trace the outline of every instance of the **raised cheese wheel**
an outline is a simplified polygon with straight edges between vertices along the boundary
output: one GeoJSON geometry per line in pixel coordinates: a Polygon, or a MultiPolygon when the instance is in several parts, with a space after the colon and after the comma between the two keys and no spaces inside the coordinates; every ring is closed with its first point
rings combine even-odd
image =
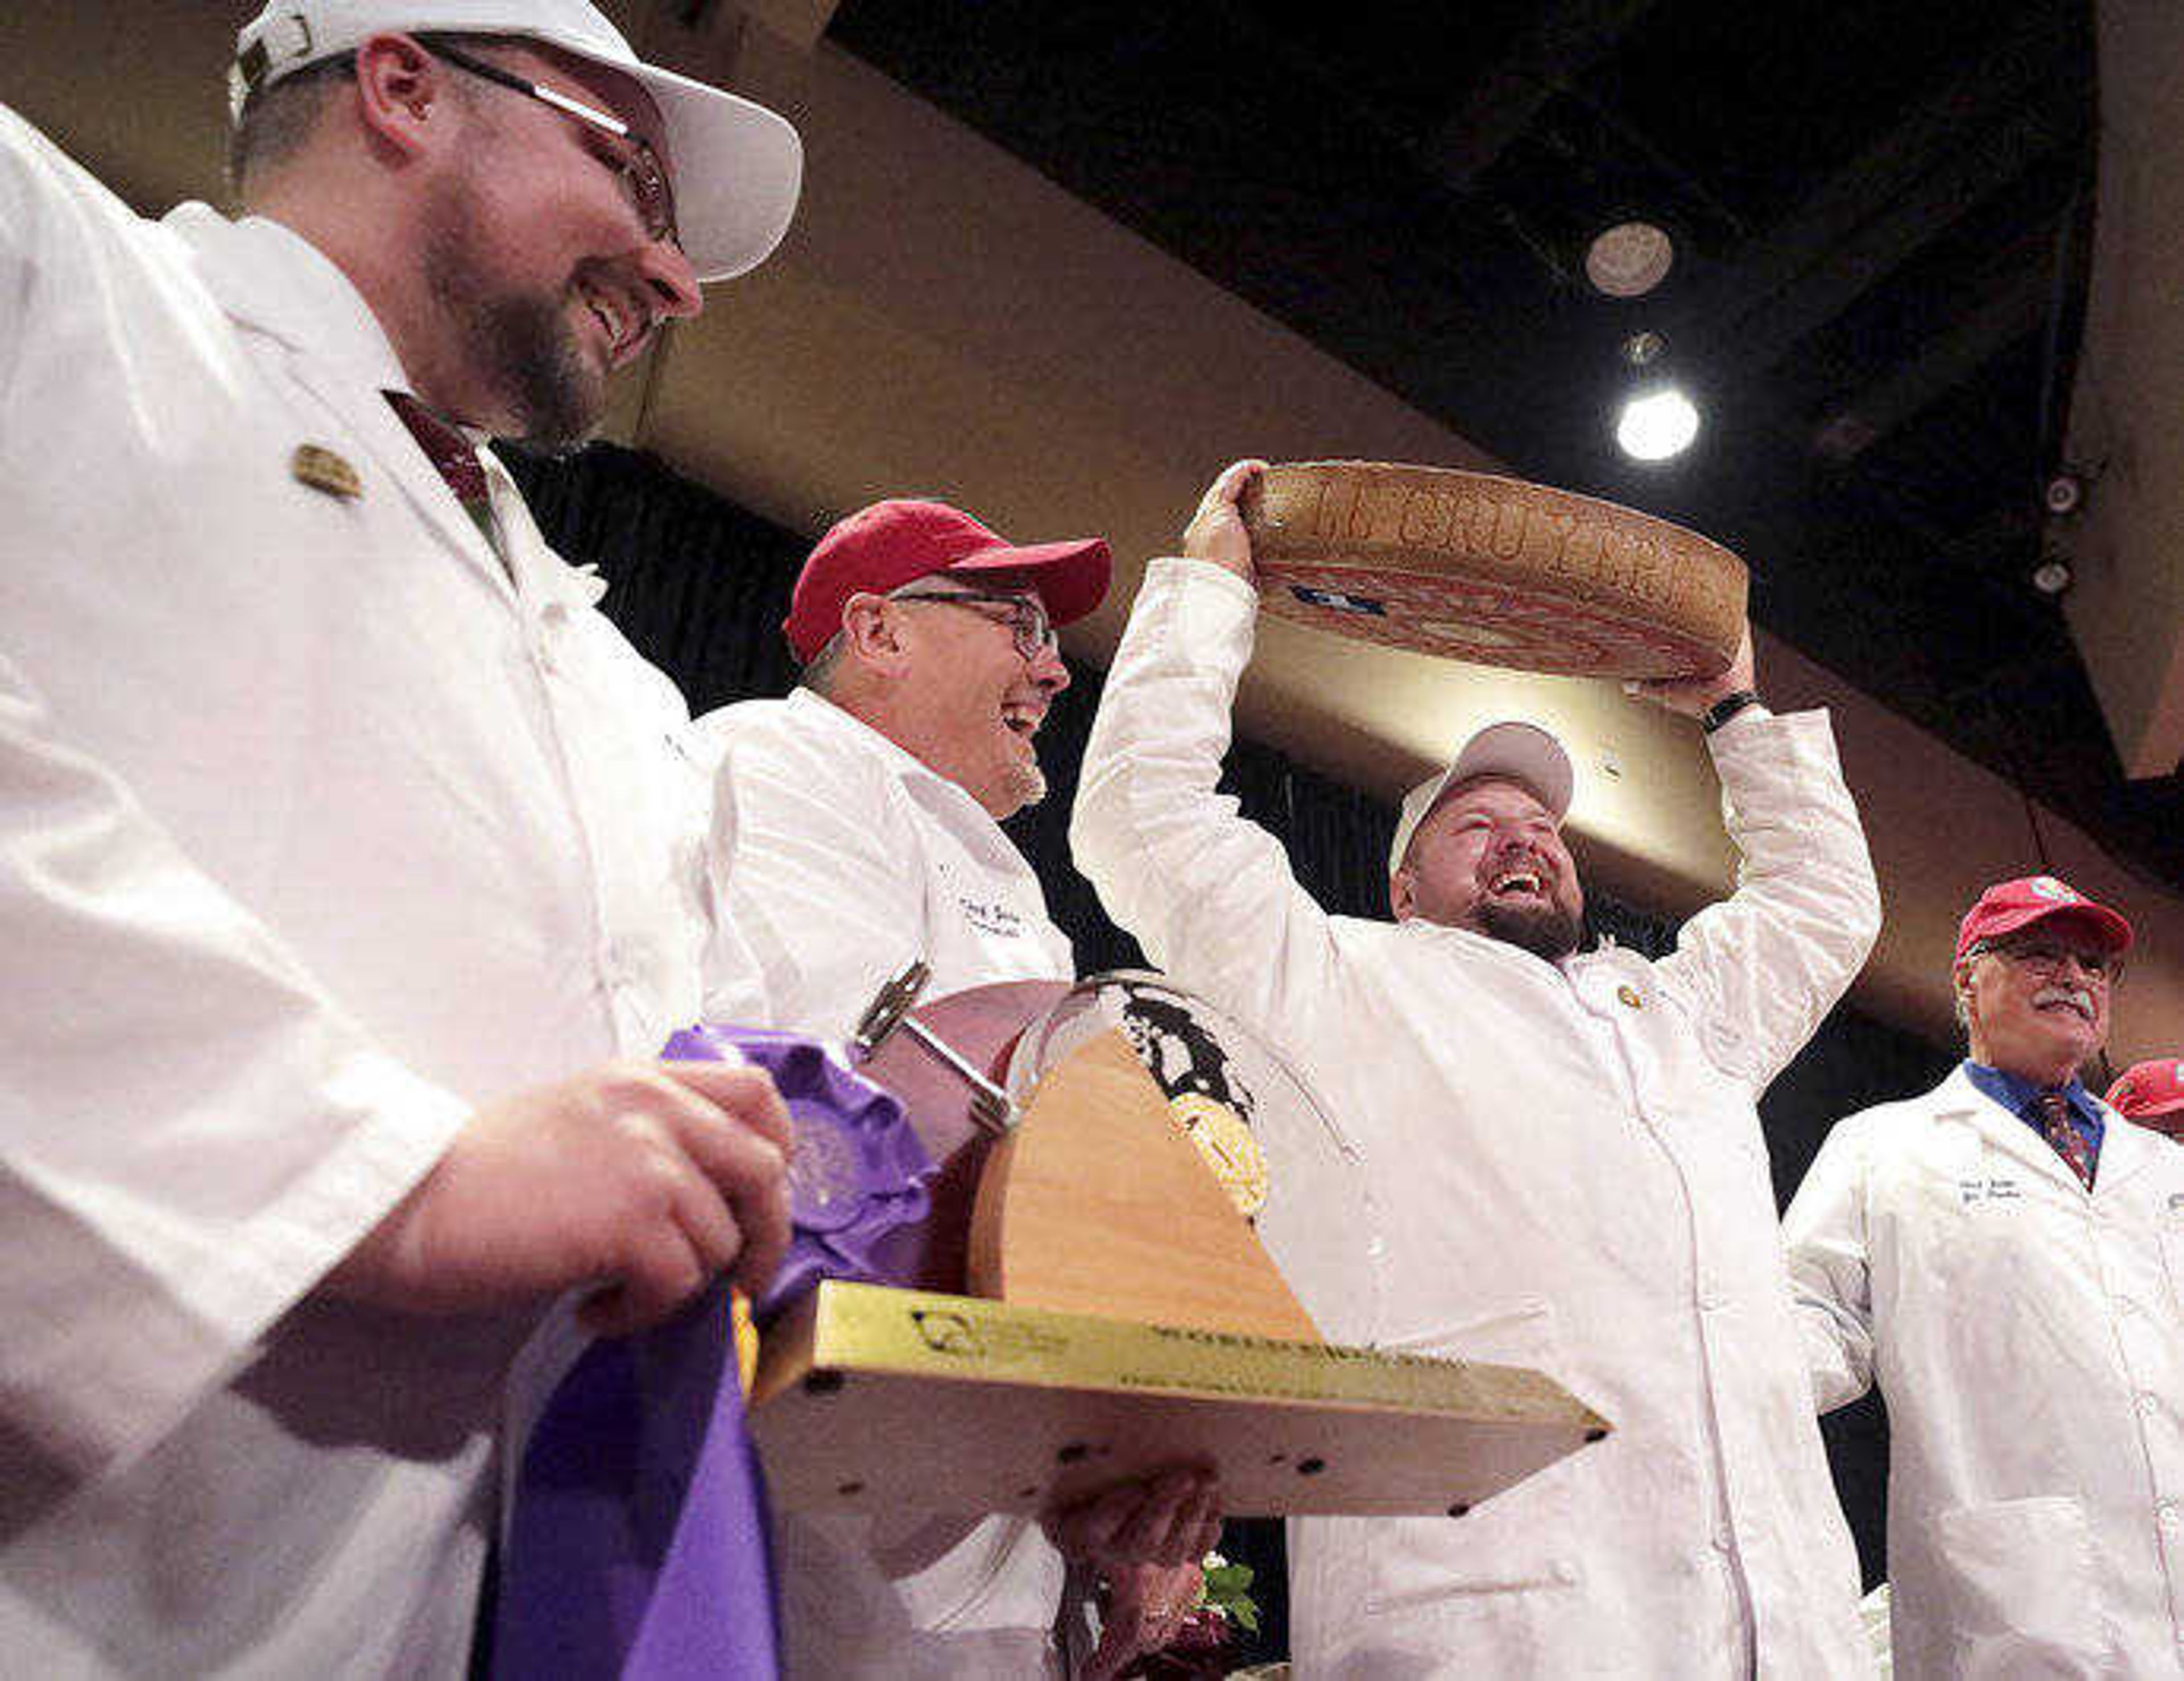
{"type": "Polygon", "coordinates": [[[1253,481],[1239,504],[1252,537],[1263,612],[1346,636],[1482,663],[1554,673],[1641,679],[1711,678],[1727,669],[1745,623],[1747,576],[1742,561],[1725,548],[1674,523],[1594,498],[1515,479],[1457,470],[1357,461],[1275,464],[1253,481]]]}

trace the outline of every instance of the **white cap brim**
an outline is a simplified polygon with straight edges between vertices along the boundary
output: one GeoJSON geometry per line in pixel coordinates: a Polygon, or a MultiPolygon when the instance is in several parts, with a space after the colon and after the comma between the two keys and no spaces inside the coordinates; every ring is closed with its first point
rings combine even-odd
{"type": "Polygon", "coordinates": [[[1449,790],[1483,776],[1513,780],[1531,791],[1558,823],[1567,815],[1574,794],[1574,769],[1567,753],[1555,735],[1537,725],[1520,721],[1505,721],[1486,726],[1474,734],[1445,770],[1413,787],[1405,797],[1390,849],[1389,867],[1391,876],[1399,869],[1417,829],[1449,790]]]}
{"type": "Polygon", "coordinates": [[[762,105],[680,75],[640,63],[637,67],[616,66],[644,87],[661,112],[675,179],[677,221],[682,249],[701,282],[732,278],[757,266],[774,250],[789,226],[800,193],[803,148],[796,129],[786,120],[762,105]]]}

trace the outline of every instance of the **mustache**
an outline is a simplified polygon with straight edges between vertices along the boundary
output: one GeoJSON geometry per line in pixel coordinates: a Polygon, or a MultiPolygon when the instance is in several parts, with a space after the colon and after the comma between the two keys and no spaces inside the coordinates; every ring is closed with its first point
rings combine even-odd
{"type": "Polygon", "coordinates": [[[2036,1009],[2059,1003],[2076,1009],[2088,1020],[2094,1019],[2095,1008],[2092,993],[2086,988],[2051,985],[2041,988],[2035,993],[2032,1002],[2036,1009]]]}
{"type": "Polygon", "coordinates": [[[1487,879],[1514,870],[1524,870],[1539,876],[1543,882],[1551,883],[1559,879],[1547,856],[1529,843],[1515,841],[1491,852],[1481,860],[1479,869],[1481,879],[1487,879]]]}

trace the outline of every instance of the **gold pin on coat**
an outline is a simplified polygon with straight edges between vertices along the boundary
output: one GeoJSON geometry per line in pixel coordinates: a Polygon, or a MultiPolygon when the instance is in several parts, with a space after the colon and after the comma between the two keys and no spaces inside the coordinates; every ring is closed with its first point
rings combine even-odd
{"type": "Polygon", "coordinates": [[[1634,1008],[1642,1008],[1643,1000],[1641,996],[1635,988],[1626,983],[1618,987],[1617,996],[1619,1001],[1627,1007],[1634,1008]]]}
{"type": "Polygon", "coordinates": [[[291,476],[302,483],[341,500],[353,500],[361,495],[362,480],[354,467],[343,456],[331,450],[315,444],[305,444],[298,445],[291,457],[291,476]]]}

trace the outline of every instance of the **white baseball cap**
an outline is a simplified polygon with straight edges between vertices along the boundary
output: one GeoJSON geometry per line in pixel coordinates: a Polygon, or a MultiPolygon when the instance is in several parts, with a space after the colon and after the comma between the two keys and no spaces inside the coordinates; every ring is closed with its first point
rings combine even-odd
{"type": "Polygon", "coordinates": [[[1461,784],[1485,775],[1508,779],[1532,791],[1558,822],[1567,814],[1574,792],[1574,771],[1569,758],[1557,737],[1543,729],[1522,721],[1505,721],[1486,726],[1474,734],[1445,770],[1413,787],[1404,798],[1390,853],[1390,874],[1400,870],[1412,835],[1447,790],[1461,784]]]}
{"type": "Polygon", "coordinates": [[[674,178],[677,221],[681,245],[699,281],[727,279],[756,266],[775,248],[788,226],[799,196],[803,150],[794,127],[778,114],[741,97],[640,61],[623,36],[588,0],[274,0],[238,33],[236,61],[231,70],[231,99],[237,114],[248,93],[320,60],[354,49],[376,34],[431,32],[524,36],[627,75],[644,87],[660,109],[674,178]]]}

